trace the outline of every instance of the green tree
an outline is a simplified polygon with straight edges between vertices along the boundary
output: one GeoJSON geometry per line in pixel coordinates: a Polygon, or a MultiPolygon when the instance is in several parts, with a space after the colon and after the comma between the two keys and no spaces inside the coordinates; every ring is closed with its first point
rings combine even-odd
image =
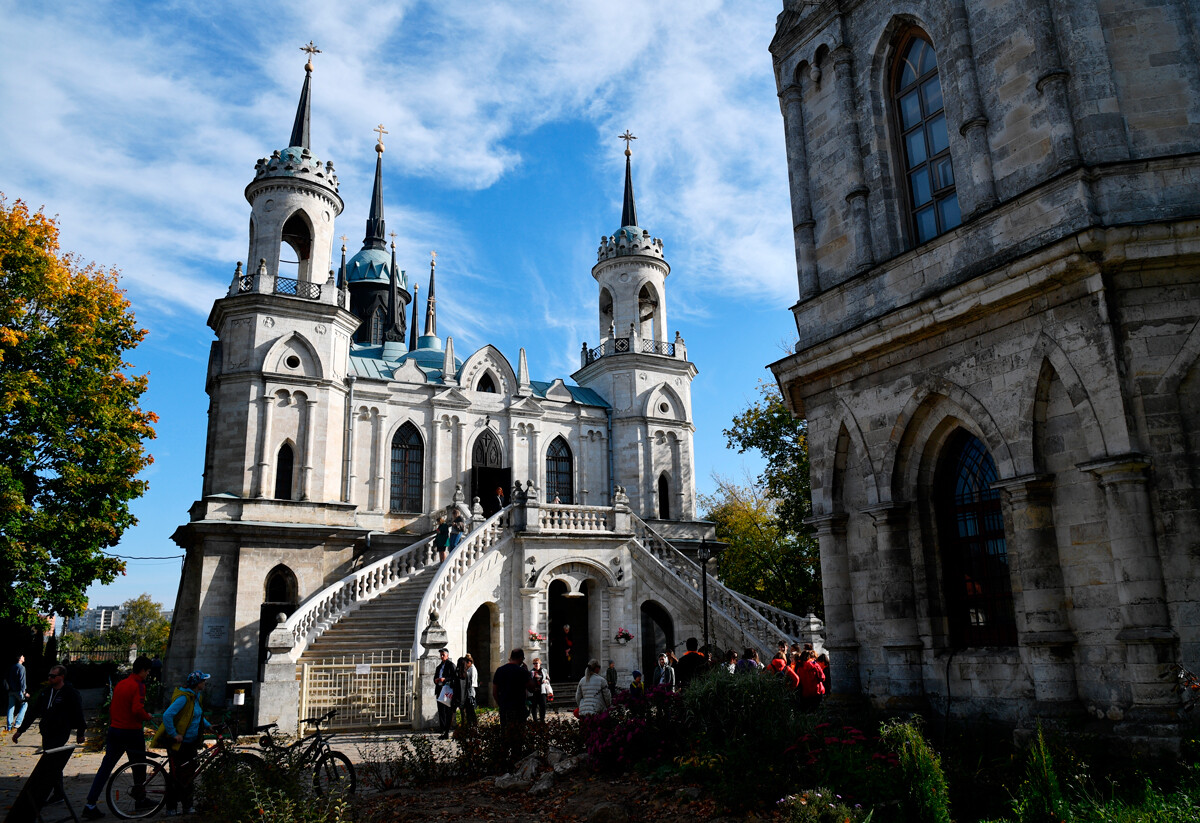
{"type": "Polygon", "coordinates": [[[33,213],[19,200],[10,205],[0,193],[0,622],[30,626],[41,622],[40,614],[75,614],[85,609],[85,589],[94,581],[109,582],[125,570],[123,562],[104,553],[135,520],[128,504],[143,493],[147,484],[136,476],[150,461],[142,442],[154,436],[155,416],[137,405],[148,384],[146,376],[129,376],[123,354],[144,339],[118,283],[118,272],[80,264],[73,256],[59,251],[57,223],[40,212],[33,213]]]}
{"type": "Polygon", "coordinates": [[[128,600],[122,605],[123,615],[121,624],[106,633],[110,643],[120,643],[136,646],[140,652],[149,656],[163,653],[170,630],[170,621],[163,613],[162,605],[154,601],[149,594],[143,594],[135,598],[128,600]]]}
{"type": "Polygon", "coordinates": [[[760,398],[733,419],[731,427],[723,431],[728,445],[742,454],[752,449],[761,453],[767,464],[756,480],[740,486],[718,477],[717,494],[700,499],[706,518],[716,522],[717,537],[728,544],[721,560],[721,574],[727,585],[783,609],[802,614],[811,608],[819,615],[823,613],[819,550],[812,529],[803,522],[812,513],[806,421],[792,417],[771,384],[759,383],[760,398]]]}

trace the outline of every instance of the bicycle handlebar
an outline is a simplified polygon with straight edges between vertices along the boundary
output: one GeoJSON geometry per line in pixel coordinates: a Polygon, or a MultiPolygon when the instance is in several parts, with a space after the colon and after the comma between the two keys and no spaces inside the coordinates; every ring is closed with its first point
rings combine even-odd
{"type": "Polygon", "coordinates": [[[319,717],[307,718],[299,722],[306,724],[315,725],[319,727],[321,723],[326,722],[336,716],[338,709],[336,708],[331,709],[325,714],[319,717]]]}

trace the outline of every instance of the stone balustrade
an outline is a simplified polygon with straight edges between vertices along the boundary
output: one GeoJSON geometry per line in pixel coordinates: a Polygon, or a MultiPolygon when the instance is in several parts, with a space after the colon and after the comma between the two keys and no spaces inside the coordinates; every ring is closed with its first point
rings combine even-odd
{"type": "Polygon", "coordinates": [[[353,572],[307,599],[283,625],[295,641],[290,654],[292,660],[298,660],[308,646],[337,621],[366,602],[384,593],[412,575],[419,569],[437,562],[438,554],[431,536],[353,572]]]}
{"type": "Polygon", "coordinates": [[[540,531],[550,533],[610,533],[614,532],[613,509],[609,507],[557,504],[544,504],[538,508],[538,525],[540,531]]]}

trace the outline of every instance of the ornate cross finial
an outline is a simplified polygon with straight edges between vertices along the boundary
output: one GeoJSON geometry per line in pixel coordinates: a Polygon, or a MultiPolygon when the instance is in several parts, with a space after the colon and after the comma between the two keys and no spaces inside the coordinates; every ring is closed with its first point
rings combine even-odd
{"type": "Polygon", "coordinates": [[[348,237],[344,234],[339,237],[342,242],[342,250],[345,251],[346,249],[346,244],[348,237]]]}
{"type": "Polygon", "coordinates": [[[397,235],[398,234],[394,231],[389,233],[389,235],[392,239],[392,241],[391,245],[394,250],[395,247],[395,243],[394,239],[397,235]]]}
{"type": "Polygon", "coordinates": [[[300,47],[300,50],[306,52],[308,55],[308,61],[305,67],[306,71],[311,72],[313,69],[312,60],[313,54],[322,53],[320,49],[315,47],[313,42],[311,39],[310,42],[305,46],[300,47]]]}
{"type": "Polygon", "coordinates": [[[637,139],[627,128],[624,134],[619,135],[618,139],[624,139],[627,145],[625,151],[626,156],[631,156],[630,145],[631,141],[637,139]]]}
{"type": "Polygon", "coordinates": [[[376,152],[382,153],[384,149],[384,145],[382,142],[382,136],[389,133],[381,123],[373,131],[377,132],[379,136],[376,148],[376,152]]]}
{"type": "Polygon", "coordinates": [[[437,255],[436,251],[431,251],[431,268],[436,267],[436,259],[437,255]]]}

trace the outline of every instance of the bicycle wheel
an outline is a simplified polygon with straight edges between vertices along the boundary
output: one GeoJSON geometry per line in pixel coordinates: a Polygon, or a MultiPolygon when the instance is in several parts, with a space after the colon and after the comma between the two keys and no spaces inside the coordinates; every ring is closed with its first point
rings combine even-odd
{"type": "Polygon", "coordinates": [[[342,753],[335,751],[329,751],[316,764],[313,777],[314,790],[319,795],[324,795],[331,792],[354,793],[356,786],[356,778],[353,766],[348,758],[342,753]]]}
{"type": "Polygon", "coordinates": [[[127,763],[114,771],[107,784],[106,799],[108,807],[119,819],[137,819],[152,816],[165,806],[169,779],[165,763],[150,761],[137,763],[127,763]],[[139,780],[139,771],[145,776],[139,780]]]}

